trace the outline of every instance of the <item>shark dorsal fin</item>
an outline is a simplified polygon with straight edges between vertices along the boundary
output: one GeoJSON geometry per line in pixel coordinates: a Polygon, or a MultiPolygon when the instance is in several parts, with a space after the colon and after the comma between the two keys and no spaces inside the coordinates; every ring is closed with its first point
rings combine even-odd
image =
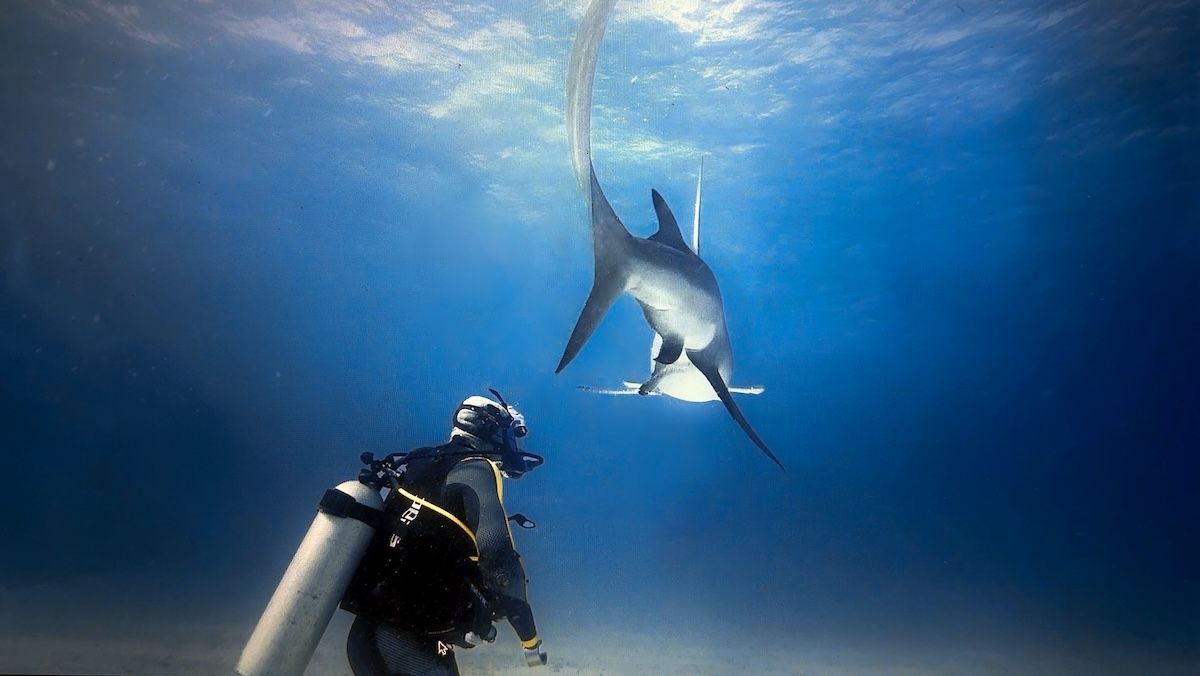
{"type": "Polygon", "coordinates": [[[696,254],[699,254],[700,213],[701,211],[701,187],[703,168],[703,156],[701,156],[700,168],[697,179],[696,194],[694,205],[693,234],[692,247],[696,254]]]}
{"type": "Polygon", "coordinates": [[[679,226],[671,210],[657,190],[652,189],[652,198],[659,225],[658,231],[647,239],[684,252],[692,253],[682,236],[679,226]]]}

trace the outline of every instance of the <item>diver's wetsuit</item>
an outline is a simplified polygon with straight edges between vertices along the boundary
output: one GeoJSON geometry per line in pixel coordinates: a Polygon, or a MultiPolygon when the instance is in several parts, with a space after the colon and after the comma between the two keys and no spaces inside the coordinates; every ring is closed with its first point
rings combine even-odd
{"type": "MultiPolygon", "coordinates": [[[[479,551],[479,566],[485,592],[492,600],[491,607],[497,618],[507,618],[526,648],[537,644],[537,633],[532,614],[526,599],[526,578],[519,556],[515,550],[502,501],[502,487],[499,469],[486,458],[475,456],[460,459],[447,474],[439,495],[431,496],[438,504],[457,517],[474,533],[479,551]]],[[[368,620],[360,615],[353,624],[347,642],[347,654],[355,676],[457,676],[458,671],[452,647],[435,637],[368,620]]],[[[461,453],[464,447],[451,443],[441,449],[461,453]]]]}

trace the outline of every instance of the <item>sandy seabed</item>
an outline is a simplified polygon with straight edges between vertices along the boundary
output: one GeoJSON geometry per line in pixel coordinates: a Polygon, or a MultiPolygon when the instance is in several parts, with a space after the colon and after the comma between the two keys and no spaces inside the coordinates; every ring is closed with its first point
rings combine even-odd
{"type": "MultiPolygon", "coordinates": [[[[1200,673],[1199,664],[1162,663],[1149,655],[1107,655],[1046,649],[1040,651],[960,650],[915,650],[910,646],[853,645],[808,644],[799,636],[793,644],[723,645],[719,636],[660,633],[634,634],[627,630],[593,630],[570,637],[546,636],[549,665],[533,670],[526,667],[512,632],[504,627],[496,643],[457,652],[463,676],[523,674],[668,675],[811,675],[881,674],[902,675],[959,674],[1167,674],[1200,673]]],[[[234,623],[186,626],[161,622],[122,622],[49,632],[43,627],[21,627],[12,623],[10,614],[0,637],[0,673],[174,675],[180,676],[230,674],[252,625],[234,623]]],[[[312,675],[350,675],[343,644],[352,617],[340,610],[330,625],[306,673],[312,675]]]]}
{"type": "MultiPolygon", "coordinates": [[[[920,634],[920,639],[870,638],[845,630],[819,637],[799,630],[786,638],[759,638],[735,617],[721,619],[721,626],[686,622],[680,613],[660,613],[658,618],[628,607],[620,618],[548,605],[538,619],[549,658],[547,667],[526,667],[516,636],[504,621],[494,644],[456,651],[463,676],[492,675],[582,674],[611,676],[828,675],[1079,675],[1083,676],[1200,674],[1200,664],[1192,650],[1184,657],[1163,655],[1144,645],[1138,651],[1112,642],[1089,646],[1069,645],[1033,630],[1009,637],[983,636],[970,645],[920,634]]],[[[163,593],[170,585],[129,580],[81,580],[72,584],[0,590],[0,674],[118,674],[134,676],[230,676],[265,601],[256,597],[235,605],[227,601],[228,589],[212,589],[192,597],[163,593]],[[134,605],[132,599],[158,599],[134,605]]],[[[329,625],[306,673],[310,676],[351,676],[343,647],[353,616],[339,609],[329,625]]]]}

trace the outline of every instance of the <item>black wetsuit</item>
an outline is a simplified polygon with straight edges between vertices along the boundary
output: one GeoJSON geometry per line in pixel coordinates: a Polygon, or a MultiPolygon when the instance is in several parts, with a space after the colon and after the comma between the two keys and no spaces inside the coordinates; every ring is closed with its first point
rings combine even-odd
{"type": "MultiPolygon", "coordinates": [[[[494,463],[481,456],[469,454],[469,447],[453,442],[436,449],[427,449],[429,457],[439,454],[451,465],[448,472],[442,467],[413,463],[413,489],[459,519],[474,535],[478,548],[478,574],[491,613],[497,619],[507,619],[526,648],[538,642],[533,616],[526,599],[526,577],[520,558],[515,550],[502,499],[502,485],[499,470],[494,463]],[[423,472],[432,476],[432,486],[423,472]]],[[[347,643],[347,655],[355,676],[453,676],[458,674],[452,643],[461,639],[403,628],[384,622],[377,622],[360,615],[351,627],[347,643]]]]}

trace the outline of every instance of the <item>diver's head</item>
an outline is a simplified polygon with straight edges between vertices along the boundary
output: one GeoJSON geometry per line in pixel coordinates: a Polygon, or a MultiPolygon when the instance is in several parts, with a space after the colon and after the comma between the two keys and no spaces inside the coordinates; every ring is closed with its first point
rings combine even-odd
{"type": "Polygon", "coordinates": [[[452,421],[451,439],[470,446],[484,456],[497,462],[506,477],[517,478],[540,465],[544,460],[540,456],[522,451],[517,441],[529,432],[523,416],[513,405],[507,403],[497,391],[493,389],[489,390],[499,401],[479,395],[468,396],[456,409],[452,421]]]}

